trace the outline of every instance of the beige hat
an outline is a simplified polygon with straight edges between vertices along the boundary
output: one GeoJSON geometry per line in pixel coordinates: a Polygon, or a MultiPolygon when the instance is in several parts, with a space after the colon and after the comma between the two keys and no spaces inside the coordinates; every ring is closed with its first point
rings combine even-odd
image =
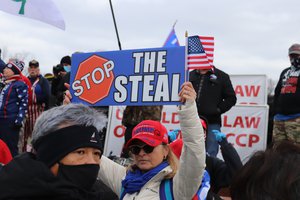
{"type": "Polygon", "coordinates": [[[293,44],[289,49],[289,55],[292,54],[300,54],[300,44],[293,44]]]}

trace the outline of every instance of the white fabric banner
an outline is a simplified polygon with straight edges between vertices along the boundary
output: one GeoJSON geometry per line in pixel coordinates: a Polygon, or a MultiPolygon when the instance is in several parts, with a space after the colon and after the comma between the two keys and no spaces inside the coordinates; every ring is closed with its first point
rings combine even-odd
{"type": "Polygon", "coordinates": [[[266,75],[230,75],[230,78],[237,97],[237,101],[236,105],[267,105],[267,79],[266,75]]]}
{"type": "Polygon", "coordinates": [[[0,0],[0,10],[14,15],[26,17],[34,19],[50,24],[59,28],[63,30],[65,30],[65,23],[62,15],[52,0],[0,0]]]}
{"type": "MultiPolygon", "coordinates": [[[[229,111],[222,115],[222,126],[221,131],[226,134],[227,139],[229,143],[233,144],[239,155],[244,164],[251,156],[255,152],[259,150],[265,150],[267,142],[267,135],[268,113],[269,109],[267,105],[255,106],[244,106],[236,105],[229,111]]],[[[218,156],[220,157],[220,152],[218,156]]]]}
{"type": "MultiPolygon", "coordinates": [[[[233,144],[241,158],[242,162],[246,162],[255,151],[266,149],[267,134],[268,106],[234,106],[230,111],[222,115],[222,132],[226,134],[229,142],[233,144]]],[[[110,111],[111,117],[106,138],[106,142],[104,151],[104,155],[120,155],[124,141],[124,137],[125,128],[121,124],[124,107],[113,106],[110,111]]],[[[176,106],[164,106],[162,116],[161,122],[165,125],[168,130],[171,130],[180,128],[176,106]]]]}

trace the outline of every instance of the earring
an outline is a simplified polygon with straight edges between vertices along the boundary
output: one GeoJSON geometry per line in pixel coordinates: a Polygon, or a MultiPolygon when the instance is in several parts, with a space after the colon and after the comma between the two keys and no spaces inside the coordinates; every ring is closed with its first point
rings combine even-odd
{"type": "Polygon", "coordinates": [[[165,161],[167,159],[167,155],[166,154],[163,158],[165,161]]]}

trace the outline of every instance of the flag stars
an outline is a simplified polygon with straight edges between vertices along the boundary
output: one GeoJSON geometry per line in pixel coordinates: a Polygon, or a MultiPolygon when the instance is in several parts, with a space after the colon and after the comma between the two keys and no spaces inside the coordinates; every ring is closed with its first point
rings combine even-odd
{"type": "Polygon", "coordinates": [[[199,40],[198,36],[194,37],[192,37],[188,38],[188,54],[195,54],[204,53],[204,50],[200,42],[200,38],[199,40]]]}

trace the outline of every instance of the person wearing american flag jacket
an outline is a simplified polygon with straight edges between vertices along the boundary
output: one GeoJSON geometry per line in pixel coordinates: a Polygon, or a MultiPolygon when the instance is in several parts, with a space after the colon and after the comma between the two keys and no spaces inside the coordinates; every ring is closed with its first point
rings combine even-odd
{"type": "Polygon", "coordinates": [[[24,152],[31,149],[30,148],[29,142],[31,139],[31,137],[33,129],[36,119],[40,116],[43,111],[48,109],[49,107],[50,89],[49,82],[40,74],[39,63],[39,62],[35,60],[31,60],[29,63],[28,72],[29,74],[27,78],[28,78],[31,84],[31,93],[28,97],[28,116],[25,123],[24,130],[24,135],[22,138],[22,152],[24,152]]]}
{"type": "Polygon", "coordinates": [[[3,80],[4,86],[0,94],[0,138],[6,143],[14,157],[18,154],[18,147],[19,133],[26,115],[28,107],[28,88],[27,84],[23,80],[22,76],[22,71],[24,68],[24,63],[16,59],[11,59],[5,66],[3,70],[3,80]]]}

